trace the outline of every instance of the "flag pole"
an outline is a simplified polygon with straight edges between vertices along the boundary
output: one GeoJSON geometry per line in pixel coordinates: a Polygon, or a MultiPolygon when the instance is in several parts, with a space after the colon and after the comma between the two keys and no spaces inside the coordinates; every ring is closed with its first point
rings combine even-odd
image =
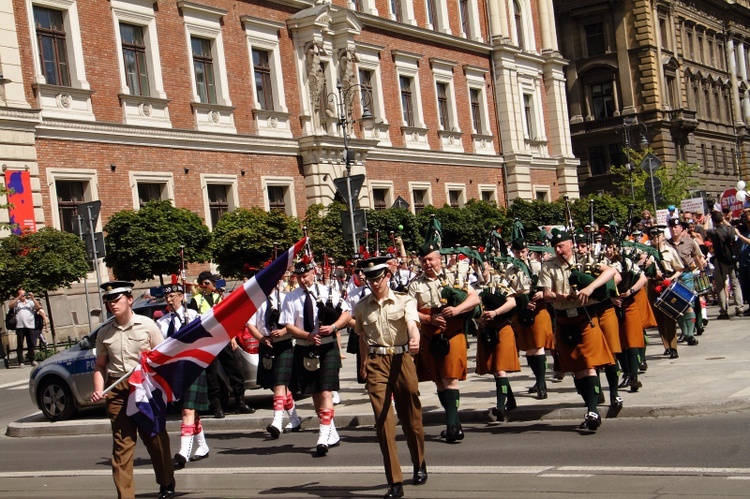
{"type": "Polygon", "coordinates": [[[121,377],[114,383],[109,386],[109,387],[102,391],[102,397],[106,396],[109,392],[113,390],[115,386],[119,385],[119,384],[127,379],[132,375],[135,370],[137,366],[134,366],[130,371],[121,377]]]}

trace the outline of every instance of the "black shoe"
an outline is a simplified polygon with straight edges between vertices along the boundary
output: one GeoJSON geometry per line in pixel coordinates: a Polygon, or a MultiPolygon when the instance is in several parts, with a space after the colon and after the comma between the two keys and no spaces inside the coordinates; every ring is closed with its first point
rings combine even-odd
{"type": "Polygon", "coordinates": [[[255,409],[249,406],[245,403],[244,402],[240,402],[235,405],[235,414],[251,414],[255,412],[255,409]]]}
{"type": "Polygon", "coordinates": [[[426,462],[424,460],[420,467],[416,467],[414,468],[412,485],[416,485],[416,486],[424,484],[427,481],[428,477],[426,466],[426,462]]]}
{"type": "Polygon", "coordinates": [[[383,496],[385,499],[390,498],[400,498],[404,496],[403,487],[401,482],[389,485],[388,489],[385,495],[383,496]]]}
{"type": "Polygon", "coordinates": [[[618,384],[618,388],[624,388],[627,386],[629,386],[630,380],[630,375],[626,374],[624,375],[623,376],[622,381],[618,384]]]}
{"type": "Polygon", "coordinates": [[[672,349],[670,348],[666,348],[663,354],[664,355],[671,355],[672,349]]]}
{"type": "Polygon", "coordinates": [[[670,359],[675,359],[679,358],[679,355],[677,349],[671,349],[669,356],[670,359]]]}
{"type": "Polygon", "coordinates": [[[328,445],[324,444],[318,444],[316,447],[316,452],[317,456],[322,457],[326,455],[328,451],[328,445]]]}
{"type": "Polygon", "coordinates": [[[691,346],[695,346],[699,344],[699,343],[698,339],[693,336],[687,338],[687,345],[691,346]]]}
{"type": "Polygon", "coordinates": [[[223,410],[221,407],[217,407],[214,411],[214,418],[221,419],[225,418],[225,415],[223,410]]]}
{"type": "Polygon", "coordinates": [[[648,365],[646,360],[644,360],[639,366],[639,372],[644,372],[648,370],[648,365]]]}
{"type": "Polygon", "coordinates": [[[702,323],[703,327],[706,327],[707,326],[709,322],[708,319],[704,318],[703,320],[702,318],[702,323]]]}
{"type": "Polygon", "coordinates": [[[190,459],[191,462],[196,462],[205,459],[209,458],[210,454],[210,452],[205,453],[207,454],[202,455],[194,454],[190,459]]]}
{"type": "Polygon", "coordinates": [[[301,426],[301,420],[299,425],[290,427],[285,427],[283,431],[285,433],[293,432],[297,432],[301,431],[302,427],[301,426]]]}
{"type": "Polygon", "coordinates": [[[642,383],[639,380],[637,375],[635,375],[630,378],[629,386],[631,392],[636,392],[642,387],[642,383]]]}
{"type": "Polygon", "coordinates": [[[623,406],[623,400],[621,397],[617,396],[612,398],[611,397],[610,406],[611,409],[619,411],[623,406]]]}
{"type": "Polygon", "coordinates": [[[267,431],[270,435],[272,439],[278,439],[281,433],[281,431],[276,427],[272,424],[267,426],[267,431]]]}
{"type": "Polygon", "coordinates": [[[682,343],[686,341],[686,338],[685,334],[680,334],[677,339],[678,344],[679,343],[682,343]]]}
{"type": "Polygon", "coordinates": [[[463,440],[464,435],[459,423],[458,425],[454,425],[447,428],[446,433],[446,442],[451,443],[455,443],[456,441],[463,440]]]}
{"type": "Polygon", "coordinates": [[[750,307],[749,309],[744,311],[743,314],[743,316],[750,316],[750,307]]]}
{"type": "Polygon", "coordinates": [[[507,414],[505,408],[494,407],[490,411],[490,419],[492,419],[496,422],[502,422],[506,420],[507,414]]]}
{"type": "Polygon", "coordinates": [[[178,453],[174,455],[173,460],[173,465],[175,469],[182,469],[186,466],[187,460],[184,456],[179,453],[178,453]]]}
{"type": "Polygon", "coordinates": [[[584,421],[579,426],[580,429],[587,429],[591,431],[596,431],[601,424],[601,418],[598,413],[592,412],[588,412],[585,417],[584,421]]]}
{"type": "Polygon", "coordinates": [[[546,388],[542,387],[538,387],[537,391],[537,395],[536,398],[540,400],[547,399],[548,397],[547,391],[546,388]]]}
{"type": "Polygon", "coordinates": [[[726,312],[722,312],[717,318],[717,320],[730,320],[730,316],[726,312]]]}
{"type": "Polygon", "coordinates": [[[175,484],[173,483],[169,485],[161,485],[159,490],[158,499],[166,499],[171,498],[175,496],[175,484]]]}
{"type": "Polygon", "coordinates": [[[528,389],[528,393],[531,394],[536,393],[538,389],[538,385],[536,382],[533,386],[528,389]]]}

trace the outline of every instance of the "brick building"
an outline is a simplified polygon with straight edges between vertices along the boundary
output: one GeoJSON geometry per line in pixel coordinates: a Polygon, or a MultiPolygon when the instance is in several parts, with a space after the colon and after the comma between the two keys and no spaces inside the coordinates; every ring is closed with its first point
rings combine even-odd
{"type": "Polygon", "coordinates": [[[0,159],[7,169],[29,169],[37,224],[72,230],[76,204],[101,199],[103,221],[119,210],[136,208],[152,199],[168,199],[201,215],[211,229],[222,213],[240,207],[259,206],[302,217],[310,204],[331,202],[336,195],[333,180],[345,175],[343,131],[338,117],[357,119],[348,129],[347,144],[353,159],[351,174],[365,174],[366,181],[357,203],[361,208],[380,209],[403,197],[415,212],[428,204],[460,206],[472,198],[496,201],[502,205],[515,198],[553,200],[564,194],[577,198],[577,160],[573,157],[565,97],[564,64],[557,47],[552,0],[364,0],[354,1],[252,0],[1,0],[0,53],[4,94],[0,109],[0,159]]]}
{"type": "Polygon", "coordinates": [[[561,53],[571,62],[566,69],[571,130],[574,154],[582,160],[579,173],[581,194],[613,190],[610,166],[627,164],[622,152],[627,140],[634,149],[645,138],[659,158],[673,164],[677,159],[700,165],[701,189],[714,199],[740,179],[748,179],[747,161],[750,150],[747,132],[750,121],[750,77],[750,5],[749,1],[709,0],[688,1],[676,0],[628,0],[621,2],[580,0],[555,2],[561,53]]]}

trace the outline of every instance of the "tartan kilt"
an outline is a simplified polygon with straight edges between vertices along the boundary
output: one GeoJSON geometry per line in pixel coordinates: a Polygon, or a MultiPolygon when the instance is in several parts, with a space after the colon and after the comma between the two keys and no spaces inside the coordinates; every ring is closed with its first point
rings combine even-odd
{"type": "Polygon", "coordinates": [[[303,395],[310,395],[326,391],[338,391],[340,386],[339,381],[339,372],[342,366],[338,343],[334,341],[317,347],[295,345],[294,350],[293,381],[303,395]],[[304,358],[312,351],[316,351],[320,358],[320,368],[315,371],[308,371],[304,366],[304,358]]]}
{"type": "Polygon", "coordinates": [[[187,388],[182,399],[182,409],[193,409],[197,411],[204,411],[209,409],[209,404],[207,390],[206,374],[204,369],[196,380],[196,381],[187,388]]]}
{"type": "Polygon", "coordinates": [[[264,346],[259,347],[259,360],[257,372],[257,384],[266,389],[271,389],[275,386],[291,386],[294,361],[294,350],[292,340],[290,339],[274,343],[271,349],[264,346]],[[271,370],[264,367],[264,355],[271,353],[269,354],[273,355],[271,370]]]}

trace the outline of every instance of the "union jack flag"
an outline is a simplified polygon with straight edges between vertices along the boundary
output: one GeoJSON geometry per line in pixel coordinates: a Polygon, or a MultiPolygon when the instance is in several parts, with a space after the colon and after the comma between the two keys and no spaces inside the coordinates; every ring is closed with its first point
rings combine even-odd
{"type": "Polygon", "coordinates": [[[303,238],[268,266],[214,307],[161,343],[152,350],[141,354],[139,364],[129,378],[130,390],[127,408],[127,413],[141,429],[153,436],[161,432],[166,426],[166,407],[169,402],[179,400],[187,389],[233,337],[241,333],[244,326],[272,291],[294,260],[295,255],[303,249],[307,238],[303,238]]]}

